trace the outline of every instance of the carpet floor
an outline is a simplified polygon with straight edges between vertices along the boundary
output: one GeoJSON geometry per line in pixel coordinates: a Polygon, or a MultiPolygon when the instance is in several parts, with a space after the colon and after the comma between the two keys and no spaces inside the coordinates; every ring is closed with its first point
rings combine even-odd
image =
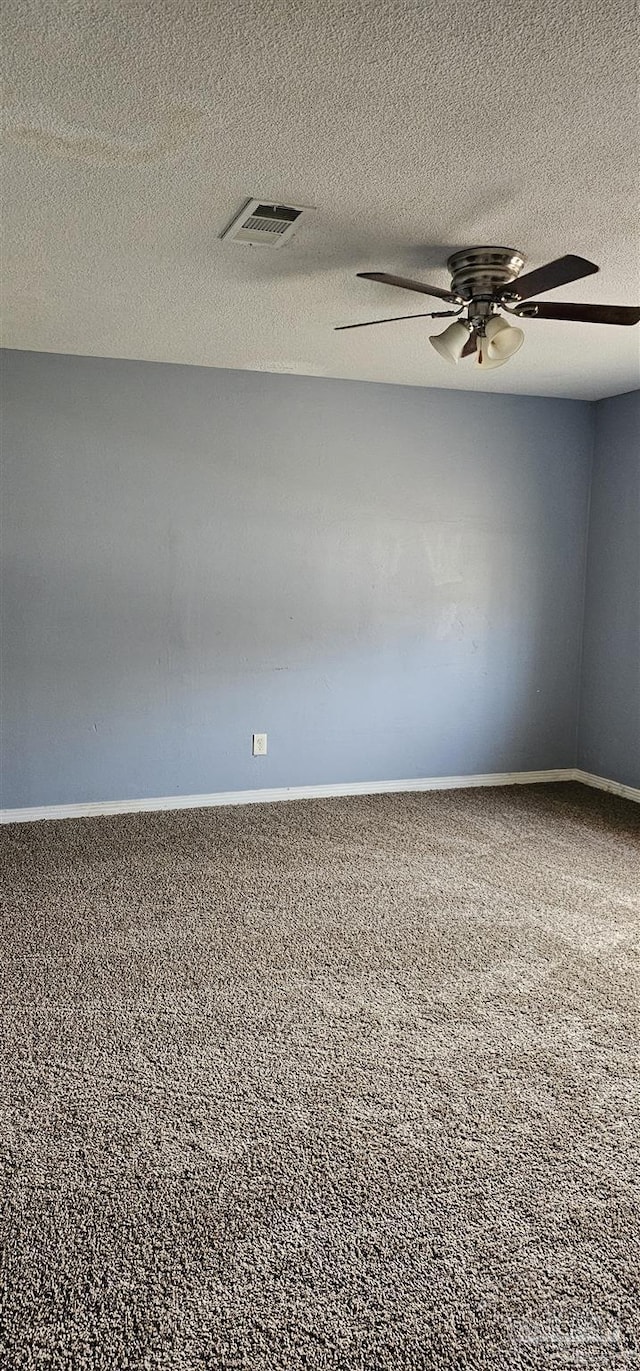
{"type": "Polygon", "coordinates": [[[639,1367],[637,937],[640,909],[640,807],[575,785],[382,796],[8,826],[1,835],[9,894],[0,926],[2,1051],[0,1085],[3,1245],[0,1281],[0,1363],[3,1368],[90,1371],[437,1371],[639,1367]]]}

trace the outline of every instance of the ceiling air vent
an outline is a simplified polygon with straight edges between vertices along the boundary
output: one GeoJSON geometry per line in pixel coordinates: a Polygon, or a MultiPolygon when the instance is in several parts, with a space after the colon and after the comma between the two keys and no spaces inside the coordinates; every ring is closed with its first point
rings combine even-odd
{"type": "Polygon", "coordinates": [[[291,238],[305,207],[288,206],[251,199],[245,204],[243,208],[221,235],[222,240],[249,244],[276,247],[291,238]]]}

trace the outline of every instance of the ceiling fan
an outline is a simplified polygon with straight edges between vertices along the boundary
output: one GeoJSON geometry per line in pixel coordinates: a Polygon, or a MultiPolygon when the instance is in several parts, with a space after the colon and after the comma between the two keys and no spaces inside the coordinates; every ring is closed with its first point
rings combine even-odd
{"type": "Polygon", "coordinates": [[[384,272],[360,272],[358,276],[434,297],[451,304],[451,309],[340,326],[338,331],[411,318],[456,317],[442,334],[430,336],[431,344],[442,357],[455,365],[462,358],[475,354],[481,367],[492,368],[502,365],[519,350],[524,340],[524,331],[508,323],[501,310],[520,319],[535,318],[632,326],[640,321],[640,307],[608,305],[540,302],[530,298],[599,271],[597,265],[577,255],[567,254],[521,276],[526,257],[512,248],[476,246],[458,251],[448,258],[447,266],[452,279],[450,290],[384,272]]]}

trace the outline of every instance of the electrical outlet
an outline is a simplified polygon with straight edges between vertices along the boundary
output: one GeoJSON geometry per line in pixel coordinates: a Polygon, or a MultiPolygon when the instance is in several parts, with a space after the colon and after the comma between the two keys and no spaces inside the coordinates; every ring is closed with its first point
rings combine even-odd
{"type": "Polygon", "coordinates": [[[263,756],[267,754],[267,733],[254,733],[252,736],[252,752],[254,756],[263,756]]]}

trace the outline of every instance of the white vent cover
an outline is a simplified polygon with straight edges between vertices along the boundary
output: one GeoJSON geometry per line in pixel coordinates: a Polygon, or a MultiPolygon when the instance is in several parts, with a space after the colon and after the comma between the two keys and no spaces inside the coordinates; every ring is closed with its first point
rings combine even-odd
{"type": "Polygon", "coordinates": [[[305,207],[286,206],[271,202],[252,199],[245,204],[243,208],[221,235],[222,240],[249,244],[276,247],[292,237],[305,207]]]}

